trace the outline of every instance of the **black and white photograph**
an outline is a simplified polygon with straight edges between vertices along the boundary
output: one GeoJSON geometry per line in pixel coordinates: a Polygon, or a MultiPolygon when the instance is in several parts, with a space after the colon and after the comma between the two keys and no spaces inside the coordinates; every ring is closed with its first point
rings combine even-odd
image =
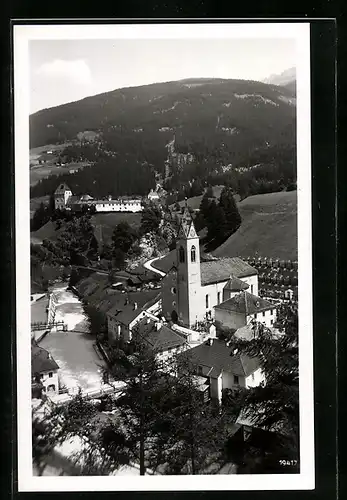
{"type": "Polygon", "coordinates": [[[311,219],[310,55],[309,23],[195,23],[173,24],[163,23],[31,24],[14,26],[14,85],[17,333],[18,465],[19,491],[54,491],[314,489],[314,471],[311,219]]]}

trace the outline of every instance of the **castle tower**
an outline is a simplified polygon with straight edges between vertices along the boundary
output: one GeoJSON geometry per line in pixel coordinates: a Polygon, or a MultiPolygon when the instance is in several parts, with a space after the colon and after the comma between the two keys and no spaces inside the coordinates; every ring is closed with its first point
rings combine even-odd
{"type": "Polygon", "coordinates": [[[65,209],[68,201],[71,196],[72,196],[72,192],[68,186],[64,183],[60,185],[59,185],[54,194],[55,204],[55,209],[65,209]]]}
{"type": "Polygon", "coordinates": [[[187,206],[186,206],[182,217],[176,245],[177,259],[177,300],[178,318],[185,326],[190,327],[195,324],[199,316],[199,310],[201,309],[200,298],[201,280],[200,261],[199,238],[196,232],[195,227],[187,206]]]}

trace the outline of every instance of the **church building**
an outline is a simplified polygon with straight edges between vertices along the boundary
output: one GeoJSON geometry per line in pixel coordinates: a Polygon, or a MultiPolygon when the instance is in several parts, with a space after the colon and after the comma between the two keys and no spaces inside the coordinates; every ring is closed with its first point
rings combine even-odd
{"type": "Polygon", "coordinates": [[[252,315],[256,314],[253,309],[257,307],[258,302],[262,313],[266,313],[266,318],[272,326],[276,312],[275,305],[258,297],[258,271],[238,257],[209,260],[200,260],[199,237],[196,232],[193,221],[187,207],[186,207],[182,217],[176,244],[176,262],[162,281],[162,307],[164,316],[169,320],[180,323],[189,328],[195,327],[197,323],[215,319],[222,322],[224,326],[230,326],[234,324],[238,328],[245,325],[252,315]],[[254,306],[251,312],[247,311],[240,314],[235,305],[240,302],[239,297],[251,301],[254,306]],[[222,310],[218,307],[224,303],[227,307],[222,310]]]}

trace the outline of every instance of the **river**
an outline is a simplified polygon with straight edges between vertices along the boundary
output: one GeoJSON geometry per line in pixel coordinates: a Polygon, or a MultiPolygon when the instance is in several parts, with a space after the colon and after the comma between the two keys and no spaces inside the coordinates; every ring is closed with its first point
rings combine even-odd
{"type": "Polygon", "coordinates": [[[40,346],[48,350],[59,366],[59,376],[61,381],[70,391],[74,392],[80,387],[85,391],[95,390],[100,388],[102,384],[101,377],[101,368],[104,364],[97,354],[93,346],[95,340],[92,336],[88,334],[88,325],[83,311],[83,307],[79,299],[69,290],[67,290],[67,284],[61,284],[54,285],[50,291],[54,292],[57,300],[56,321],[63,321],[68,327],[68,332],[61,331],[51,332],[40,342],[40,346]]]}

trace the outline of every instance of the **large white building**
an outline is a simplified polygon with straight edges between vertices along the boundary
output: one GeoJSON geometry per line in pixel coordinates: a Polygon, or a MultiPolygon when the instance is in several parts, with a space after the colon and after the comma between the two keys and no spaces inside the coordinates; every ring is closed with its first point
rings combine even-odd
{"type": "Polygon", "coordinates": [[[80,196],[74,196],[70,188],[64,183],[59,185],[54,194],[55,204],[55,209],[63,209],[75,211],[80,211],[84,207],[94,207],[96,212],[130,212],[134,213],[142,211],[143,207],[141,198],[137,197],[127,198],[129,197],[121,197],[117,199],[112,199],[112,197],[108,197],[108,199],[97,200],[87,194],[80,196]]]}
{"type": "Polygon", "coordinates": [[[162,281],[162,302],[163,312],[166,318],[190,328],[209,319],[218,321],[222,326],[236,329],[245,325],[252,319],[263,322],[270,326],[274,323],[276,312],[276,306],[258,296],[258,271],[238,257],[218,259],[200,262],[200,255],[199,238],[196,232],[193,221],[186,206],[181,222],[176,245],[176,262],[162,281]]]}

